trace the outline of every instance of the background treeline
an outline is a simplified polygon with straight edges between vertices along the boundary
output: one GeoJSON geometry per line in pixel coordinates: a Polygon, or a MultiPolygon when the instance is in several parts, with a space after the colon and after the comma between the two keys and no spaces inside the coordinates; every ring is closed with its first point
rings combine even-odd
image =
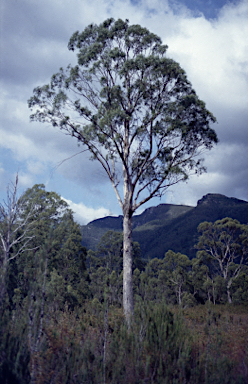
{"type": "Polygon", "coordinates": [[[221,272],[219,260],[206,253],[206,240],[210,238],[210,228],[203,227],[198,243],[201,250],[192,261],[185,255],[168,251],[162,259],[143,260],[139,244],[134,242],[133,278],[135,297],[135,316],[131,329],[127,331],[122,312],[122,234],[111,231],[105,233],[95,251],[89,250],[82,246],[82,238],[79,225],[74,222],[72,213],[65,202],[55,193],[46,191],[42,184],[27,190],[20,200],[16,198],[16,184],[8,189],[7,200],[1,206],[1,259],[0,377],[0,383],[202,383],[248,383],[248,357],[247,353],[248,325],[248,313],[246,305],[248,292],[247,270],[242,256],[246,246],[245,228],[227,219],[220,224],[230,236],[232,230],[233,248],[238,256],[229,263],[227,276],[221,272]],[[230,295],[233,305],[225,306],[230,295]],[[242,268],[236,271],[242,260],[242,268]]]}
{"type": "MultiPolygon", "coordinates": [[[[198,252],[197,257],[191,260],[185,255],[171,251],[167,251],[163,259],[155,258],[149,261],[142,260],[138,242],[134,244],[133,283],[136,300],[150,301],[159,303],[164,301],[168,304],[186,307],[204,303],[223,304],[228,303],[228,294],[227,287],[228,281],[230,286],[230,302],[237,304],[246,304],[248,297],[248,267],[241,263],[241,252],[242,243],[232,242],[234,249],[236,260],[231,260],[229,253],[223,261],[224,274],[219,265],[220,260],[212,257],[204,250],[198,252]]],[[[104,282],[109,287],[111,304],[117,305],[122,303],[122,235],[117,232],[109,231],[102,238],[95,252],[90,250],[87,254],[87,268],[90,278],[90,289],[94,297],[102,303],[104,299],[104,282]]],[[[217,221],[225,233],[223,226],[228,224],[235,225],[236,230],[245,227],[245,239],[247,239],[247,226],[242,226],[236,220],[228,219],[217,221]]],[[[247,257],[246,243],[243,248],[247,257]]],[[[205,236],[200,236],[201,242],[205,236]]],[[[226,256],[221,254],[219,259],[226,256]]]]}

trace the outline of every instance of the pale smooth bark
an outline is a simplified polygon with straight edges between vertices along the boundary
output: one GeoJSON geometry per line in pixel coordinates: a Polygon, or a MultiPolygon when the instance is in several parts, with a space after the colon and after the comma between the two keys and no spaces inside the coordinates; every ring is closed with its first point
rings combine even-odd
{"type": "Polygon", "coordinates": [[[133,286],[132,266],[133,262],[132,247],[132,224],[133,206],[132,202],[133,198],[133,192],[130,174],[129,173],[129,153],[130,149],[129,136],[129,125],[130,124],[126,123],[125,128],[124,151],[124,157],[123,174],[124,186],[123,184],[124,192],[124,196],[122,208],[123,212],[123,306],[124,312],[128,327],[130,328],[131,323],[131,319],[134,313],[133,286]]]}
{"type": "Polygon", "coordinates": [[[123,305],[125,317],[127,320],[128,326],[130,326],[131,318],[133,315],[134,310],[133,293],[133,287],[132,264],[132,218],[126,213],[123,218],[123,305]]]}

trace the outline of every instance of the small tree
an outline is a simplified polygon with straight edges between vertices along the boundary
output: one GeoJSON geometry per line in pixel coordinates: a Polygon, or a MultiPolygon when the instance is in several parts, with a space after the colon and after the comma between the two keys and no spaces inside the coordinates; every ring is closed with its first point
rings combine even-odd
{"type": "Polygon", "coordinates": [[[167,46],[163,44],[159,37],[138,25],[129,25],[128,21],[109,19],[99,25],[90,25],[81,33],[75,32],[69,42],[68,47],[70,51],[78,50],[78,64],[74,67],[69,66],[53,76],[49,85],[35,88],[33,97],[29,99],[29,107],[36,109],[31,116],[32,121],[48,122],[59,128],[66,134],[73,136],[88,149],[94,159],[98,160],[106,172],[112,184],[123,212],[123,302],[125,317],[129,321],[133,311],[132,262],[132,216],[140,206],[156,196],[161,196],[170,186],[187,179],[191,172],[200,172],[204,170],[199,154],[202,149],[210,149],[217,140],[215,132],[209,125],[216,121],[212,114],[205,108],[205,104],[199,99],[179,64],[166,57],[167,46]],[[123,186],[123,194],[119,190],[123,186]]]}
{"type": "Polygon", "coordinates": [[[176,294],[178,304],[181,305],[182,303],[182,299],[184,291],[189,279],[189,273],[191,266],[191,262],[187,256],[180,253],[175,253],[170,250],[165,254],[164,261],[165,269],[167,273],[168,283],[173,286],[173,288],[176,294]]]}
{"type": "Polygon", "coordinates": [[[207,222],[203,222],[198,226],[198,230],[201,234],[197,247],[200,250],[204,253],[202,254],[210,257],[210,261],[215,261],[217,270],[220,272],[226,283],[228,302],[232,302],[230,291],[231,286],[233,282],[240,274],[248,260],[248,225],[240,224],[240,221],[229,218],[225,218],[221,220],[217,220],[215,223],[207,222]]]}

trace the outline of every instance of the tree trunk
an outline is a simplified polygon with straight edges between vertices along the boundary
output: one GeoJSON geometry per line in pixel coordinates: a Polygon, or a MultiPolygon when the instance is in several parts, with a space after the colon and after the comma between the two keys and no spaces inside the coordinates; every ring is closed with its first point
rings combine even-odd
{"type": "Polygon", "coordinates": [[[132,206],[132,194],[131,181],[129,173],[129,152],[130,148],[129,143],[129,124],[126,120],[125,127],[124,154],[123,177],[123,188],[124,196],[122,208],[123,212],[123,305],[124,313],[128,328],[130,328],[132,318],[134,313],[133,290],[132,261],[133,257],[132,246],[132,217],[133,213],[132,206]]]}
{"type": "Polygon", "coordinates": [[[180,307],[182,303],[182,286],[179,282],[178,287],[178,303],[180,307]]]}
{"type": "Polygon", "coordinates": [[[230,295],[230,291],[231,290],[227,289],[228,303],[231,304],[232,302],[231,293],[230,295]]]}
{"type": "Polygon", "coordinates": [[[134,312],[133,293],[133,287],[132,264],[132,216],[129,210],[125,210],[123,220],[123,302],[124,314],[129,328],[130,326],[132,317],[134,312]]]}
{"type": "Polygon", "coordinates": [[[230,289],[232,282],[233,281],[229,281],[227,284],[227,291],[228,303],[231,304],[232,304],[232,300],[231,296],[230,289]]]}
{"type": "Polygon", "coordinates": [[[213,304],[215,305],[216,304],[215,293],[215,289],[214,282],[212,286],[213,298],[213,304]]]}

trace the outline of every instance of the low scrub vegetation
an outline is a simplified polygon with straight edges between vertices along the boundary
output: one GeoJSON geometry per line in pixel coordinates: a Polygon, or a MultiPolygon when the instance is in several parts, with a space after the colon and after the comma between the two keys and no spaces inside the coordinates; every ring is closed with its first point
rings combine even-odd
{"type": "Polygon", "coordinates": [[[114,306],[108,306],[107,301],[101,304],[96,298],[84,304],[82,308],[69,309],[66,304],[63,310],[47,312],[41,341],[36,353],[31,354],[30,345],[27,333],[28,326],[25,311],[18,309],[14,310],[10,319],[8,313],[4,315],[9,318],[8,323],[2,324],[1,361],[0,377],[2,383],[150,383],[248,383],[248,357],[247,353],[248,337],[248,308],[243,306],[200,305],[196,307],[182,310],[177,307],[168,306],[163,303],[158,304],[138,302],[135,307],[135,317],[131,328],[128,332],[125,324],[122,310],[114,306]],[[35,371],[31,372],[32,365],[35,371]]]}

